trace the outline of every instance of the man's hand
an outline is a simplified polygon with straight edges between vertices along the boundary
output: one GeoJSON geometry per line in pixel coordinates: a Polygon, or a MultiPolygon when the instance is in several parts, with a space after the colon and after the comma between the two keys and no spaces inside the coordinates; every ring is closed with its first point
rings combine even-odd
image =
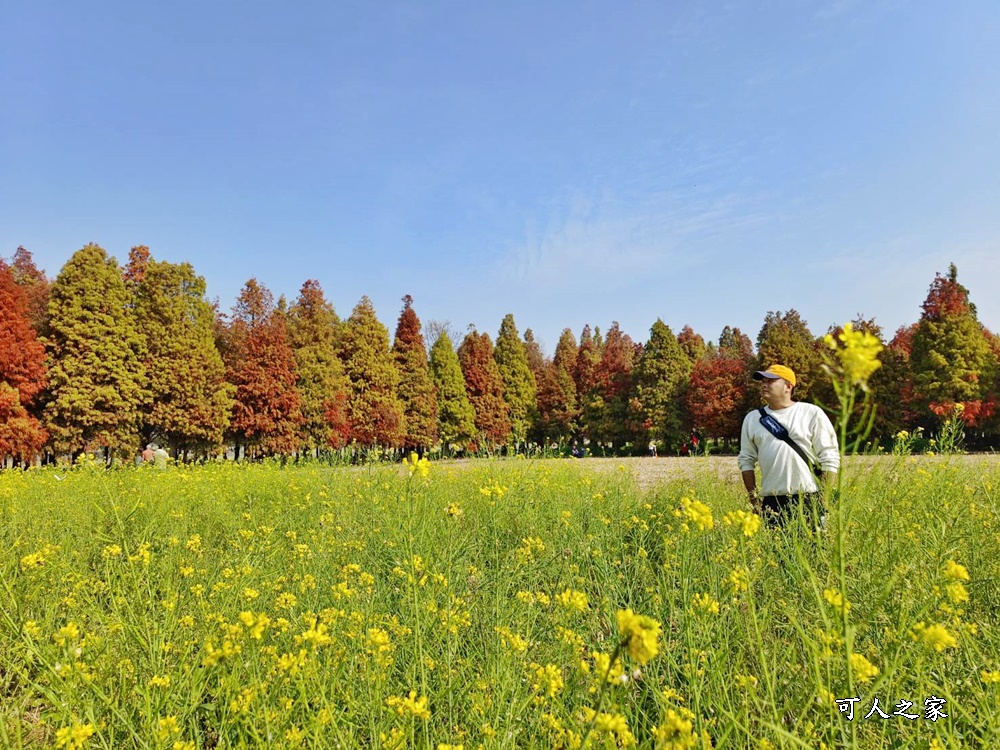
{"type": "Polygon", "coordinates": [[[760,500],[756,486],[756,476],[753,470],[742,471],[742,477],[744,485],[748,494],[748,499],[755,511],[760,512],[760,500]]]}

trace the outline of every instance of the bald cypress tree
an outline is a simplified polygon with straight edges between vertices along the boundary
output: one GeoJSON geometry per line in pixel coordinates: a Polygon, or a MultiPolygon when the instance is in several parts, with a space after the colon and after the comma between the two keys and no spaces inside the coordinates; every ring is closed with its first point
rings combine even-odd
{"type": "Polygon", "coordinates": [[[694,331],[689,325],[685,325],[676,336],[678,343],[691,363],[693,364],[703,357],[708,352],[708,347],[702,336],[694,331]]]}
{"type": "Polygon", "coordinates": [[[342,448],[349,440],[349,428],[346,418],[347,390],[348,386],[343,365],[337,351],[337,334],[340,327],[340,321],[333,307],[325,298],[319,281],[308,280],[302,285],[298,297],[289,308],[287,317],[290,343],[294,353],[303,420],[300,430],[301,444],[316,453],[332,447],[342,448]]]}
{"type": "Polygon", "coordinates": [[[465,382],[459,360],[452,343],[446,331],[441,331],[431,348],[430,357],[430,373],[437,392],[439,436],[446,454],[464,450],[475,440],[476,434],[475,411],[466,392],[465,382]]]}
{"type": "Polygon", "coordinates": [[[36,266],[31,252],[19,245],[13,256],[10,265],[15,282],[24,290],[26,303],[26,313],[29,321],[38,335],[44,336],[47,330],[48,310],[48,302],[52,283],[45,273],[36,266]]]}
{"type": "Polygon", "coordinates": [[[636,386],[637,405],[643,428],[650,439],[664,442],[669,446],[679,446],[685,439],[686,417],[684,396],[693,364],[691,358],[671,329],[658,318],[650,330],[650,335],[633,375],[636,386]]]}
{"type": "Polygon", "coordinates": [[[230,419],[235,389],[225,378],[225,366],[215,344],[213,332],[214,310],[206,298],[206,284],[189,263],[177,264],[157,261],[148,254],[148,248],[134,248],[125,276],[127,285],[132,288],[134,313],[138,330],[143,337],[147,383],[151,396],[142,409],[142,429],[144,441],[161,440],[167,442],[179,456],[192,451],[206,453],[221,444],[230,419]]]}
{"type": "Polygon", "coordinates": [[[591,438],[616,449],[633,439],[636,426],[630,414],[630,403],[633,393],[633,373],[637,352],[636,345],[626,333],[622,332],[617,322],[613,322],[606,335],[601,352],[601,357],[594,371],[595,384],[583,406],[584,419],[589,428],[591,438]]]}
{"type": "Polygon", "coordinates": [[[511,424],[507,404],[503,396],[503,382],[494,356],[493,345],[488,334],[479,332],[472,328],[465,337],[458,350],[458,356],[466,386],[466,391],[475,413],[475,421],[478,448],[492,450],[508,442],[511,435],[511,424]]]}
{"type": "Polygon", "coordinates": [[[797,381],[794,392],[794,400],[803,401],[808,399],[812,383],[820,374],[821,357],[815,338],[798,312],[793,309],[783,314],[776,312],[768,312],[757,339],[758,358],[756,367],[763,369],[773,364],[781,364],[789,367],[795,372],[797,381]]]}
{"type": "Polygon", "coordinates": [[[536,384],[534,375],[529,366],[525,346],[521,340],[512,314],[507,314],[501,324],[494,351],[494,355],[503,385],[504,400],[507,405],[511,424],[511,436],[515,443],[519,444],[525,441],[536,411],[536,384]]]}
{"type": "Polygon", "coordinates": [[[38,339],[29,319],[28,301],[24,290],[16,283],[12,269],[0,260],[0,460],[9,456],[22,463],[29,461],[40,452],[47,438],[47,433],[29,409],[46,384],[45,349],[38,339]]]}
{"type": "Polygon", "coordinates": [[[397,448],[402,446],[405,435],[405,426],[403,405],[398,398],[399,374],[390,351],[388,330],[378,319],[370,299],[365,295],[355,307],[342,329],[341,350],[349,386],[348,417],[353,441],[360,447],[368,449],[376,446],[397,448]]]}
{"type": "Polygon", "coordinates": [[[392,350],[400,377],[397,393],[402,404],[405,418],[405,432],[403,443],[406,448],[424,450],[438,443],[438,402],[437,395],[430,373],[426,347],[419,319],[412,307],[412,296],[406,295],[403,299],[403,306],[396,329],[392,350]]]}
{"type": "Polygon", "coordinates": [[[234,307],[225,354],[228,379],[236,388],[230,432],[237,445],[245,445],[251,457],[294,453],[299,447],[298,431],[302,420],[294,354],[289,342],[285,316],[276,310],[271,292],[252,278],[244,286],[234,307]]]}
{"type": "Polygon", "coordinates": [[[139,447],[140,410],[149,400],[143,341],[137,330],[130,299],[117,262],[96,244],[90,244],[75,253],[63,267],[52,286],[48,309],[49,321],[48,351],[52,364],[49,374],[50,398],[45,410],[45,421],[57,452],[77,455],[87,449],[106,448],[110,454],[129,455],[139,447]]]}
{"type": "Polygon", "coordinates": [[[913,336],[910,360],[915,398],[925,416],[946,417],[957,403],[962,405],[964,419],[971,425],[976,424],[988,393],[992,373],[996,363],[989,335],[979,322],[975,306],[969,300],[968,290],[957,281],[957,267],[952,263],[947,276],[937,275],[931,285],[913,336]]]}

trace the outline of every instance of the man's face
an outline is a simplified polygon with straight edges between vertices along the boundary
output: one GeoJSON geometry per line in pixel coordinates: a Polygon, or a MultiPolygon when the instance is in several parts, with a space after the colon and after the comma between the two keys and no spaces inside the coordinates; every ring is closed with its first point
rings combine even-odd
{"type": "Polygon", "coordinates": [[[762,378],[761,383],[761,388],[762,396],[765,401],[770,401],[776,399],[780,399],[786,391],[789,386],[788,382],[781,378],[762,378]]]}

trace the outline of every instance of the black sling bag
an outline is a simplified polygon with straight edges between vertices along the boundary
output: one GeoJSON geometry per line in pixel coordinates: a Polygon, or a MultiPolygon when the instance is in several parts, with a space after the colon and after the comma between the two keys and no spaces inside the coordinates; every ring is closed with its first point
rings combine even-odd
{"type": "Polygon", "coordinates": [[[821,479],[823,475],[823,471],[821,467],[812,463],[807,456],[803,449],[791,438],[787,429],[774,417],[766,412],[764,407],[760,407],[758,410],[760,414],[760,422],[770,434],[789,445],[806,464],[809,469],[813,472],[817,479],[821,479]]]}

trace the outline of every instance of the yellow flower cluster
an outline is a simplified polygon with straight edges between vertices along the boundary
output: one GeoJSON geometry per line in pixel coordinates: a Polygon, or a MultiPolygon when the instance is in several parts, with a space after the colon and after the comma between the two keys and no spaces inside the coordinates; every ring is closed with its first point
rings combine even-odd
{"type": "Polygon", "coordinates": [[[74,723],[71,727],[61,727],[56,733],[56,747],[61,748],[65,747],[68,750],[79,750],[96,731],[95,727],[89,723],[84,724],[74,723]]]}
{"type": "Polygon", "coordinates": [[[693,607],[696,611],[700,611],[707,614],[718,614],[720,610],[719,602],[708,594],[697,593],[692,596],[692,603],[693,607]]]}
{"type": "Polygon", "coordinates": [[[714,529],[714,520],[711,508],[700,501],[686,498],[682,498],[682,503],[678,515],[685,520],[682,526],[682,530],[689,531],[689,524],[694,524],[699,531],[704,531],[714,529]]]}
{"type": "Polygon", "coordinates": [[[630,730],[623,715],[598,712],[586,706],[583,710],[583,720],[592,724],[594,732],[613,741],[620,747],[631,747],[637,744],[636,739],[630,730]]]}
{"type": "Polygon", "coordinates": [[[968,581],[971,579],[967,569],[962,565],[951,559],[949,559],[946,563],[944,574],[945,578],[956,581],[968,581]]]}
{"type": "Polygon", "coordinates": [[[640,664],[645,664],[657,655],[659,651],[659,637],[661,633],[661,626],[659,622],[646,616],[636,614],[630,609],[617,611],[617,622],[622,641],[630,657],[640,664]]]}
{"type": "Polygon", "coordinates": [[[880,673],[879,668],[872,664],[864,655],[856,653],[852,653],[850,657],[850,663],[852,671],[856,680],[863,683],[868,682],[880,673]]]}
{"type": "Polygon", "coordinates": [[[415,690],[411,690],[406,697],[390,696],[386,702],[389,707],[395,709],[396,713],[400,716],[406,717],[410,716],[424,720],[430,720],[431,714],[427,706],[427,696],[419,696],[415,690]]]}
{"type": "Polygon", "coordinates": [[[429,460],[425,457],[418,457],[417,453],[411,452],[408,457],[403,459],[403,464],[408,470],[411,477],[416,473],[419,477],[427,477],[429,473],[429,460]]]}
{"type": "Polygon", "coordinates": [[[947,629],[943,624],[937,624],[927,625],[922,621],[913,626],[913,636],[923,642],[926,647],[931,648],[938,652],[942,652],[947,648],[957,648],[958,644],[957,640],[947,629]]]}
{"type": "Polygon", "coordinates": [[[585,592],[568,589],[562,593],[555,596],[555,599],[558,604],[567,609],[582,612],[586,611],[589,605],[588,598],[585,592]]]}
{"type": "Polygon", "coordinates": [[[878,356],[883,347],[878,337],[868,332],[855,331],[852,323],[845,323],[839,335],[827,334],[824,338],[824,342],[828,348],[834,351],[839,361],[841,371],[855,385],[865,386],[869,378],[881,365],[878,356]]]}
{"type": "Polygon", "coordinates": [[[751,537],[758,531],[761,525],[761,518],[757,514],[742,510],[735,510],[723,516],[723,523],[727,526],[736,526],[740,527],[744,536],[751,537]]]}
{"type": "Polygon", "coordinates": [[[852,605],[840,592],[832,589],[824,589],[823,596],[828,604],[846,614],[850,612],[852,605]]]}

